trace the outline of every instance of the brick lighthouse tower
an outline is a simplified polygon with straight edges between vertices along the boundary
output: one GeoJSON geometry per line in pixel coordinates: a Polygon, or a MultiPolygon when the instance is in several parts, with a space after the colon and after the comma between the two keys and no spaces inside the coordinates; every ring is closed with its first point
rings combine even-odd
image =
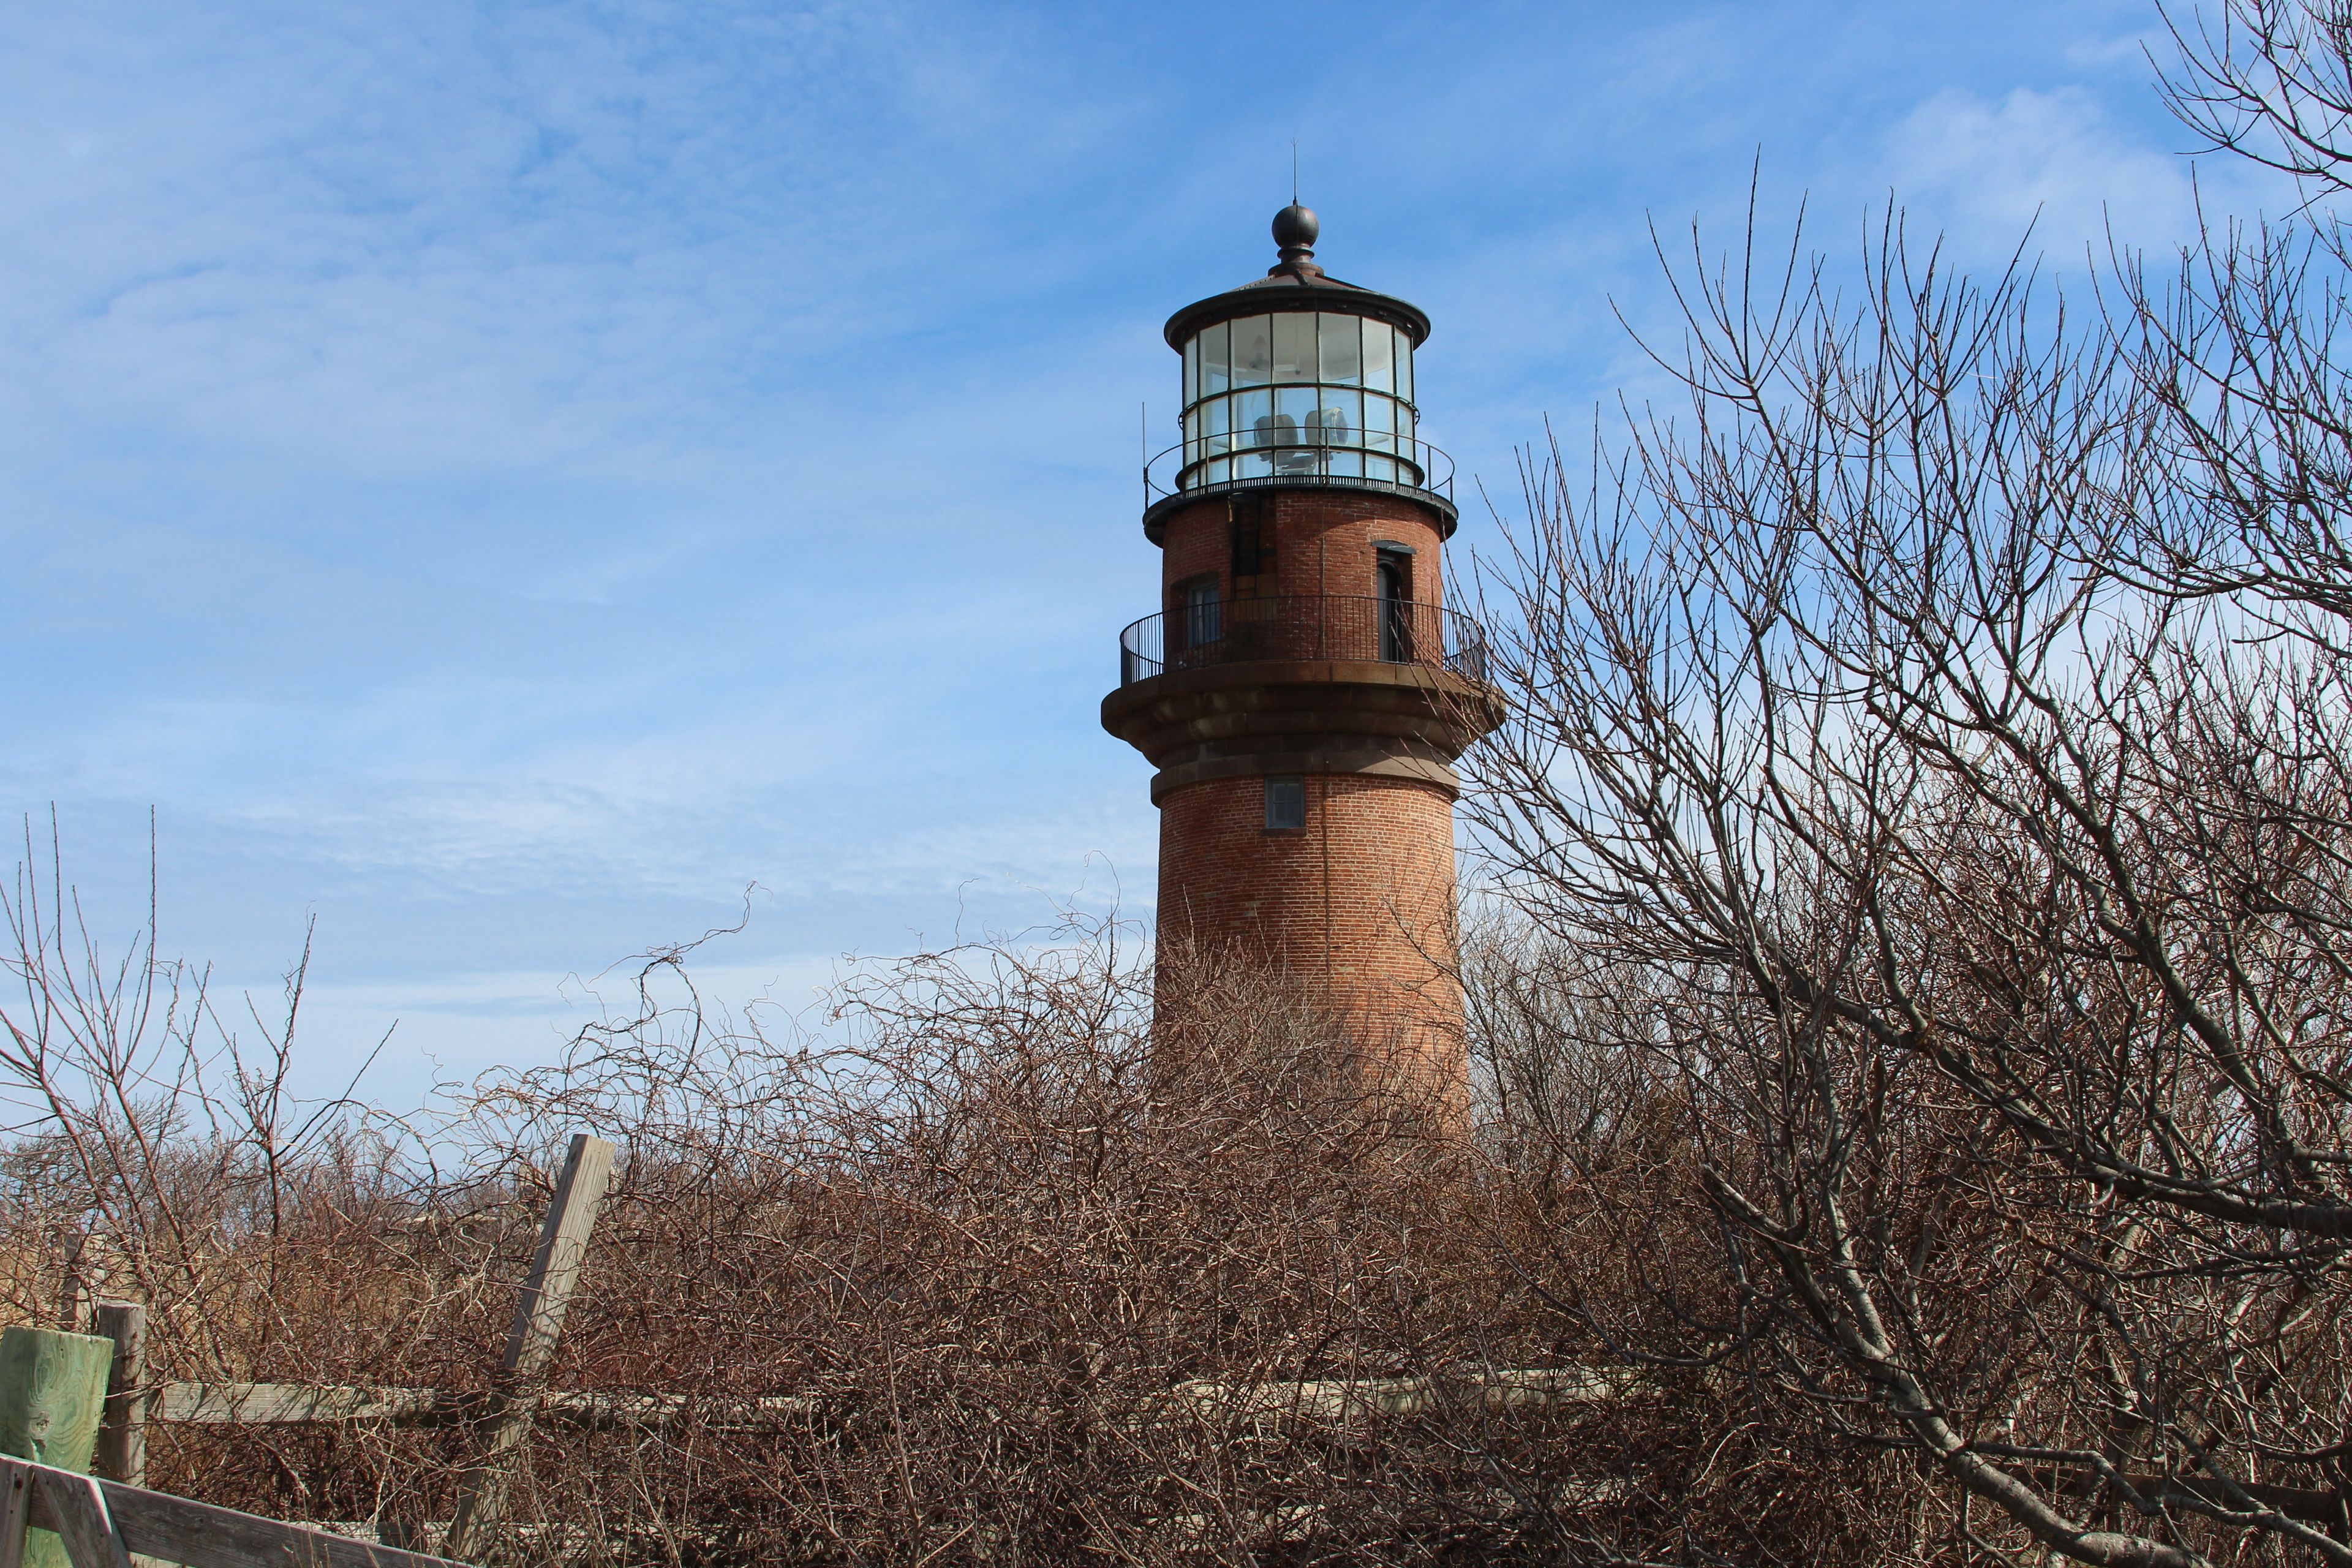
{"type": "Polygon", "coordinates": [[[1148,463],[1143,530],[1163,551],[1161,607],[1121,634],[1121,686],[1103,701],[1102,723],[1154,763],[1151,796],[1161,812],[1158,912],[1161,952],[1223,950],[1270,963],[1337,1013],[1370,1081],[1435,1091],[1458,1103],[1465,1081],[1461,998],[1454,976],[1455,759],[1499,718],[1477,626],[1445,609],[1443,546],[1457,526],[1450,460],[1419,437],[1413,362],[1432,326],[1410,302],[1328,277],[1314,261],[1317,216],[1294,203],[1273,220],[1280,258],[1265,276],[1178,310],[1163,333],[1182,362],[1182,443],[1148,463]]]}

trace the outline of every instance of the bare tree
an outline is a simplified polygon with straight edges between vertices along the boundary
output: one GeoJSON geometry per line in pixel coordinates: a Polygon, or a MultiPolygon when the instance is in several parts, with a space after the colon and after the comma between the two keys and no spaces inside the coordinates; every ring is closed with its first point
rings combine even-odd
{"type": "Polygon", "coordinates": [[[2125,310],[2076,321],[2018,267],[1984,285],[1952,276],[1890,224],[1867,249],[1859,299],[1846,303],[1801,248],[1762,257],[1672,267],[1687,328],[1682,421],[1642,421],[1573,488],[1557,447],[1529,477],[1530,514],[1507,564],[1503,671],[1517,713],[1482,756],[1478,816],[1502,885],[1564,953],[1571,999],[1682,1106],[1691,1179],[1720,1220],[1729,1310],[1662,1318],[1661,1351],[1738,1361],[1759,1402],[1836,1441],[1922,1455],[1951,1486],[1953,1541],[1995,1558],[2029,1542],[2090,1563],[2187,1564],[2257,1547],[2347,1563],[2347,1243],[2352,1243],[2352,739],[2340,621],[2352,575],[2337,549],[2341,386],[2331,365],[2341,250],[2306,244],[2291,270],[2210,244],[2188,266],[2233,287],[2159,293],[2124,268],[2125,310]]]}

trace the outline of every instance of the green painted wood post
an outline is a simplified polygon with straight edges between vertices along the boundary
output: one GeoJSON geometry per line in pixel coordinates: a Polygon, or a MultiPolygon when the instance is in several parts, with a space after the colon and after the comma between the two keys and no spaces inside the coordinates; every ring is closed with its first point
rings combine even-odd
{"type": "MultiPolygon", "coordinates": [[[[114,1342],[104,1337],[13,1326],[0,1331],[0,1452],[76,1471],[88,1472],[103,1413],[114,1342]]],[[[52,1531],[28,1531],[22,1568],[70,1568],[63,1543],[52,1531]]]]}

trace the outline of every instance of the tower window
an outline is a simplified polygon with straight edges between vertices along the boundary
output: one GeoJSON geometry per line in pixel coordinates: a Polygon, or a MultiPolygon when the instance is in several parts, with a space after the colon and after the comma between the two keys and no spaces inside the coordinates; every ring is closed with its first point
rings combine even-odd
{"type": "Polygon", "coordinates": [[[1380,611],[1380,658],[1391,662],[1411,662],[1415,657],[1411,554],[1402,549],[1381,548],[1376,552],[1375,584],[1380,611]]]}
{"type": "Polygon", "coordinates": [[[1181,648],[1195,649],[1217,643],[1223,637],[1223,619],[1219,584],[1214,577],[1203,577],[1181,584],[1177,591],[1181,648]]]}
{"type": "Polygon", "coordinates": [[[1275,551],[1266,534],[1264,503],[1258,496],[1235,496],[1228,499],[1232,550],[1231,568],[1236,596],[1272,592],[1275,551]]]}
{"type": "Polygon", "coordinates": [[[1297,777],[1269,777],[1265,782],[1265,827],[1268,832],[1303,830],[1306,826],[1306,795],[1302,779],[1297,777]]]}

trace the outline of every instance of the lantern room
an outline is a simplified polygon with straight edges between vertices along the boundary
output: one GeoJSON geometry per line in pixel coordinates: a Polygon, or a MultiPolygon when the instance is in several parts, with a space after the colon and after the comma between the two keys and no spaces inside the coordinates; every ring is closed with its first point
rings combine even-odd
{"type": "Polygon", "coordinates": [[[1183,429],[1188,450],[1180,489],[1309,472],[1412,483],[1421,474],[1413,455],[1417,420],[1412,399],[1412,336],[1388,322],[1350,312],[1296,310],[1244,316],[1206,326],[1183,342],[1183,429]]]}
{"type": "Polygon", "coordinates": [[[1188,306],[1167,322],[1166,339],[1181,357],[1181,443],[1151,459],[1147,468],[1147,529],[1156,538],[1164,510],[1228,487],[1330,484],[1403,492],[1436,504],[1451,528],[1451,464],[1420,437],[1413,356],[1431,329],[1422,310],[1401,300],[1331,278],[1311,259],[1318,227],[1314,213],[1295,204],[1276,216],[1273,229],[1282,258],[1265,278],[1188,306]]]}

